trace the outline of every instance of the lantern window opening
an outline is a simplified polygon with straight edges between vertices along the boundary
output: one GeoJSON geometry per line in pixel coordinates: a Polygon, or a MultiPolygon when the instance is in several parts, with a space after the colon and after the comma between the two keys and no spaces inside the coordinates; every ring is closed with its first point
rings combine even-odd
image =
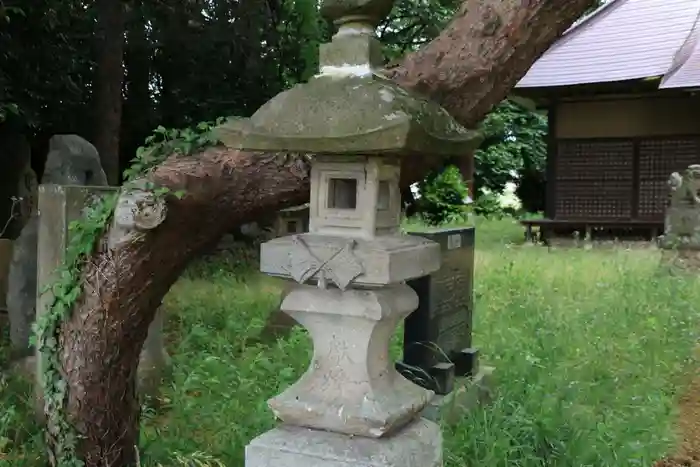
{"type": "Polygon", "coordinates": [[[354,210],[357,208],[358,188],[358,180],[355,178],[328,178],[328,185],[327,208],[330,209],[354,210]]]}

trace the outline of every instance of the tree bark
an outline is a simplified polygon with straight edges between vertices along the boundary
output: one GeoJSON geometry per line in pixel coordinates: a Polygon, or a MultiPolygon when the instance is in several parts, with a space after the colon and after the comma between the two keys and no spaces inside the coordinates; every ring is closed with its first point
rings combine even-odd
{"type": "MultiPolygon", "coordinates": [[[[191,260],[218,241],[224,233],[269,211],[309,201],[309,179],[291,166],[280,167],[247,153],[221,148],[212,148],[192,157],[171,157],[150,176],[156,184],[187,192],[183,199],[169,201],[167,218],[164,223],[139,240],[109,251],[102,250],[96,253],[84,272],[86,285],[100,293],[85,294],[61,330],[62,362],[66,371],[68,386],[68,414],[81,435],[79,450],[88,467],[121,467],[135,464],[135,447],[138,437],[138,408],[134,392],[134,383],[139,355],[149,325],[161,300],[191,260]]],[[[429,95],[444,105],[462,124],[475,125],[495,105],[500,102],[528,68],[564,30],[592,4],[594,0],[467,0],[450,25],[436,40],[389,72],[399,83],[429,95]]],[[[427,160],[405,169],[402,179],[405,185],[417,179],[436,162],[427,160]]]]}
{"type": "Polygon", "coordinates": [[[95,146],[99,153],[102,165],[110,185],[118,185],[120,181],[120,164],[119,149],[122,108],[122,87],[124,75],[123,64],[124,42],[124,32],[126,16],[125,6],[122,0],[98,0],[96,4],[98,21],[96,38],[97,62],[97,74],[95,82],[95,101],[94,106],[96,126],[94,137],[95,146]]]}

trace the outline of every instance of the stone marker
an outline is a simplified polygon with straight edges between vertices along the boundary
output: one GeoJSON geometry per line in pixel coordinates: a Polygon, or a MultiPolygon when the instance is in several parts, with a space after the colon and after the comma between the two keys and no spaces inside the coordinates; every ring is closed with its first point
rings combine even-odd
{"type": "Polygon", "coordinates": [[[7,307],[7,297],[10,266],[13,254],[13,244],[28,221],[31,213],[31,202],[30,195],[36,195],[36,178],[31,170],[31,152],[29,143],[24,135],[19,132],[17,128],[3,124],[0,128],[0,157],[2,161],[2,170],[0,170],[0,320],[2,325],[9,324],[9,319],[7,307]]]}
{"type": "Polygon", "coordinates": [[[475,229],[471,227],[452,229],[440,229],[413,233],[440,243],[442,253],[440,270],[427,276],[412,280],[408,283],[420,297],[419,308],[407,318],[404,327],[404,351],[402,363],[399,368],[403,375],[418,384],[443,395],[453,391],[455,377],[475,376],[477,368],[477,350],[472,348],[473,283],[474,267],[474,247],[475,229]]]}
{"type": "Polygon", "coordinates": [[[442,433],[437,423],[420,418],[420,411],[428,404],[434,393],[408,381],[397,372],[389,354],[389,343],[398,324],[418,307],[418,295],[404,282],[435,272],[440,266],[440,245],[427,239],[400,234],[401,205],[399,187],[401,157],[448,156],[466,154],[481,142],[478,135],[461,127],[444,109],[399,87],[378,74],[385,61],[374,29],[390,13],[394,0],[322,0],[320,13],[340,27],[331,43],[320,46],[321,74],[276,96],[247,120],[233,120],[219,128],[219,138],[231,148],[272,153],[294,154],[295,169],[303,168],[307,155],[312,154],[309,232],[273,239],[261,245],[261,272],[294,281],[280,307],[308,330],[314,343],[313,361],[301,379],[267,403],[283,425],[255,438],[246,448],[245,467],[344,467],[349,466],[396,467],[442,467],[442,433]]]}
{"type": "Polygon", "coordinates": [[[428,276],[409,281],[409,285],[418,293],[420,303],[418,309],[408,317],[404,324],[404,353],[402,361],[397,362],[397,369],[409,380],[436,393],[428,406],[423,410],[422,415],[432,420],[441,419],[450,423],[458,421],[466,411],[490,399],[493,383],[493,368],[478,364],[478,350],[472,347],[474,252],[475,229],[471,227],[450,229],[433,229],[429,231],[412,233],[432,240],[440,244],[442,253],[441,269],[428,276]]]}
{"type": "MultiPolygon", "coordinates": [[[[11,329],[11,339],[14,353],[19,357],[29,356],[33,353],[29,346],[29,338],[36,313],[37,293],[37,245],[39,222],[37,209],[30,209],[31,215],[15,243],[8,281],[8,307],[11,329]]],[[[70,185],[107,185],[107,180],[100,164],[99,156],[94,146],[84,139],[76,135],[56,135],[49,140],[49,151],[41,180],[43,184],[70,185]]],[[[30,181],[33,173],[29,167],[25,169],[27,184],[33,187],[31,196],[35,199],[36,181],[30,181]]],[[[36,207],[36,200],[31,204],[36,207]]]]}
{"type": "Polygon", "coordinates": [[[41,180],[41,184],[96,186],[108,186],[107,178],[101,164],[99,155],[94,145],[78,135],[54,135],[49,142],[49,151],[41,180]]]}
{"type": "Polygon", "coordinates": [[[18,237],[13,243],[12,250],[12,257],[8,268],[7,289],[7,306],[10,324],[10,335],[12,347],[12,359],[23,358],[31,355],[32,351],[29,346],[29,339],[31,332],[31,326],[34,321],[37,287],[36,276],[38,229],[38,215],[36,197],[37,184],[36,177],[32,169],[27,165],[22,179],[23,191],[20,195],[21,213],[22,218],[26,220],[18,237]]]}
{"type": "Polygon", "coordinates": [[[682,270],[687,269],[695,271],[700,270],[700,165],[691,165],[681,174],[675,172],[671,175],[668,182],[670,189],[669,203],[666,210],[664,232],[660,240],[660,246],[662,250],[662,262],[676,270],[682,270]]]}

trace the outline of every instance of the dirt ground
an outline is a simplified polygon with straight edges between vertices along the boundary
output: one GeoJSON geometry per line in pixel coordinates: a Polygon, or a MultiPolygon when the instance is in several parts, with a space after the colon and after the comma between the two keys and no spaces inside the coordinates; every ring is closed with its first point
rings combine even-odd
{"type": "Polygon", "coordinates": [[[677,455],[657,462],[654,467],[700,467],[700,377],[696,377],[688,389],[685,396],[680,400],[680,412],[679,429],[682,434],[682,442],[677,455]]]}

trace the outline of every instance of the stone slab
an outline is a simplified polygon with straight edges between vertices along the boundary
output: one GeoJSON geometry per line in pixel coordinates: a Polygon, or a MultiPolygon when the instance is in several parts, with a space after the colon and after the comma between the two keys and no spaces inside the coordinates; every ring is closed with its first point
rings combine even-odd
{"type": "Polygon", "coordinates": [[[496,382],[494,376],[495,367],[484,366],[479,369],[476,375],[472,377],[458,378],[453,391],[446,395],[435,394],[429,403],[423,410],[421,414],[424,418],[437,422],[441,421],[451,424],[457,423],[465,414],[480,405],[490,403],[496,382]]]}
{"type": "Polygon", "coordinates": [[[436,423],[423,419],[418,419],[394,435],[382,438],[374,439],[283,425],[256,438],[246,447],[245,460],[245,467],[432,467],[442,467],[442,436],[440,428],[436,423]]]}
{"type": "MultiPolygon", "coordinates": [[[[407,318],[404,325],[404,348],[402,364],[407,369],[412,367],[421,369],[431,377],[413,381],[433,391],[445,394],[450,391],[449,381],[455,377],[469,376],[476,368],[476,349],[471,349],[472,335],[472,313],[474,305],[473,294],[475,229],[471,227],[451,229],[437,229],[433,231],[411,233],[433,241],[440,245],[441,253],[441,268],[428,276],[412,280],[407,283],[416,291],[420,299],[418,309],[407,318]],[[447,374],[454,371],[453,377],[447,374]],[[446,364],[454,366],[447,369],[446,364]]],[[[403,376],[410,377],[416,372],[402,371],[403,376]]]]}

